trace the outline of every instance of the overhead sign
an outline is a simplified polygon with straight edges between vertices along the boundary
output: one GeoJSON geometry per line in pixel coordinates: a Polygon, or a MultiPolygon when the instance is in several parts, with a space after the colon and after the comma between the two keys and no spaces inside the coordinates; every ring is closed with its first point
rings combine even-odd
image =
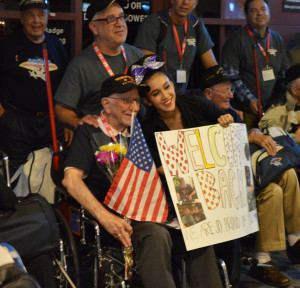
{"type": "Polygon", "coordinates": [[[284,0],[283,3],[283,12],[298,13],[300,13],[300,0],[284,0]]]}
{"type": "Polygon", "coordinates": [[[150,0],[127,0],[126,3],[123,8],[126,15],[127,13],[128,17],[127,22],[128,30],[128,34],[126,42],[132,45],[134,41],[138,31],[139,24],[142,23],[145,18],[149,15],[150,11],[150,0]]]}

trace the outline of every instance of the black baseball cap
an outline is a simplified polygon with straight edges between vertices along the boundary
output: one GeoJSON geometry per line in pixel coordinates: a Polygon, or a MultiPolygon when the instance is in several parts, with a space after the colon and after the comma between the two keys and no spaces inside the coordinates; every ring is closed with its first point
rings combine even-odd
{"type": "Polygon", "coordinates": [[[136,88],[138,88],[135,81],[131,76],[123,74],[119,74],[114,76],[113,76],[103,81],[101,89],[101,98],[111,96],[112,94],[119,93],[125,93],[130,91],[136,88]]]}
{"type": "Polygon", "coordinates": [[[87,9],[86,14],[86,16],[88,20],[88,22],[92,22],[91,21],[95,15],[96,14],[103,11],[116,2],[117,3],[122,7],[123,2],[121,1],[123,0],[95,0],[95,1],[91,3],[87,9]]]}
{"type": "Polygon", "coordinates": [[[20,11],[24,11],[28,9],[35,8],[49,9],[48,4],[46,0],[21,0],[19,3],[19,9],[20,11]]]}
{"type": "Polygon", "coordinates": [[[285,79],[285,83],[287,84],[292,81],[297,80],[295,79],[300,78],[300,63],[298,64],[296,64],[290,67],[286,72],[285,77],[286,77],[285,79]]]}
{"type": "Polygon", "coordinates": [[[201,78],[201,86],[203,90],[207,88],[209,88],[215,85],[220,83],[229,81],[232,82],[240,79],[236,77],[236,78],[229,77],[228,75],[220,65],[216,65],[206,69],[203,73],[201,78]]]}

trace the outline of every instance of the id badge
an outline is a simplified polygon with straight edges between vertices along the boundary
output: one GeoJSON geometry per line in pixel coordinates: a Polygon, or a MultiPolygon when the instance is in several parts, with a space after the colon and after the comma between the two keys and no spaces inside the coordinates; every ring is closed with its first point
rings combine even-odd
{"type": "Polygon", "coordinates": [[[274,72],[272,68],[268,67],[262,70],[262,72],[263,80],[265,81],[274,80],[275,78],[274,72]]]}
{"type": "Polygon", "coordinates": [[[186,70],[185,70],[180,69],[176,70],[176,82],[179,83],[186,83],[186,70]]]}

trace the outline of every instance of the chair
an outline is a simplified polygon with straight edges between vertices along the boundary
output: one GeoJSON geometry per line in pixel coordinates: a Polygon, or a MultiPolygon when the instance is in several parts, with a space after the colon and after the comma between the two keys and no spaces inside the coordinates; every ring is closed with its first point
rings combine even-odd
{"type": "Polygon", "coordinates": [[[124,275],[125,271],[124,256],[120,243],[107,233],[91,215],[73,199],[71,198],[63,188],[57,186],[57,192],[55,201],[58,208],[64,216],[70,227],[72,232],[75,237],[81,266],[80,271],[83,281],[89,281],[85,278],[92,273],[92,283],[89,283],[89,287],[97,288],[104,287],[134,287],[133,278],[135,282],[138,274],[138,269],[135,267],[132,268],[133,277],[126,279],[124,275]]]}
{"type": "MultiPolygon", "coordinates": [[[[77,246],[80,262],[82,256],[88,258],[88,262],[92,267],[93,282],[91,287],[95,288],[110,287],[125,287],[140,288],[142,287],[138,277],[139,272],[136,266],[132,267],[132,278],[125,279],[124,274],[124,259],[122,249],[120,243],[111,236],[90,216],[88,212],[73,199],[72,199],[62,187],[57,187],[57,196],[56,203],[69,224],[74,235],[77,236],[77,246]]],[[[228,288],[232,287],[229,282],[229,278],[225,261],[218,258],[216,260],[218,265],[224,288],[228,288]]],[[[177,280],[179,287],[184,288],[188,288],[188,284],[186,280],[186,264],[184,258],[180,257],[179,269],[180,274],[177,280]]],[[[82,276],[87,268],[88,264],[80,266],[82,276]]]]}

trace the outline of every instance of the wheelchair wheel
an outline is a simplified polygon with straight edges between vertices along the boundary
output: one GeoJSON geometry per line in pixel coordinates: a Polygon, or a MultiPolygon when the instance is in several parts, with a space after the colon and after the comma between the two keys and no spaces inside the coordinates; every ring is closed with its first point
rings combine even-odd
{"type": "Polygon", "coordinates": [[[73,235],[68,223],[64,217],[58,209],[54,207],[54,211],[56,216],[60,232],[60,250],[53,254],[53,258],[55,269],[55,276],[57,283],[57,288],[66,288],[73,287],[80,288],[80,277],[79,260],[77,252],[76,246],[73,235]]]}

